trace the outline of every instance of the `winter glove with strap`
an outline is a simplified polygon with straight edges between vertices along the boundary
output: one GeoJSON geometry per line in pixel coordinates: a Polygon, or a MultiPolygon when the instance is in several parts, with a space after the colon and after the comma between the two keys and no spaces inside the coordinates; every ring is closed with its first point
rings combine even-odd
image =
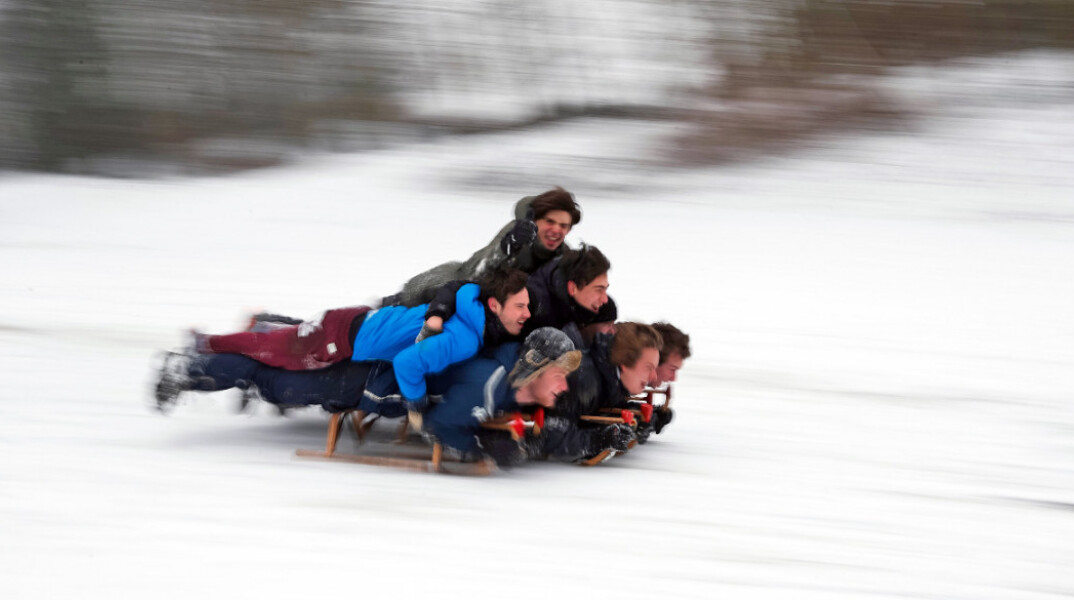
{"type": "Polygon", "coordinates": [[[663,428],[673,420],[673,411],[669,408],[664,408],[653,411],[652,422],[655,434],[660,434],[663,428]]]}
{"type": "Polygon", "coordinates": [[[610,449],[620,452],[626,451],[629,447],[631,441],[635,439],[635,434],[632,428],[624,423],[616,423],[604,426],[597,432],[594,438],[597,448],[594,448],[592,454],[596,454],[605,450],[610,449]]]}
{"type": "Polygon", "coordinates": [[[510,231],[503,237],[500,243],[500,249],[508,256],[514,256],[526,246],[532,243],[536,238],[538,230],[536,224],[531,220],[520,219],[515,221],[514,225],[510,231]]]}

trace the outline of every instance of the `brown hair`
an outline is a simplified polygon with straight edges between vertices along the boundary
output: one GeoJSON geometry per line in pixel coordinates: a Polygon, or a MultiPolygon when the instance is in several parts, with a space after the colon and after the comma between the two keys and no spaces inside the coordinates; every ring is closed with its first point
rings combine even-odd
{"type": "Polygon", "coordinates": [[[558,186],[553,189],[536,196],[531,205],[534,213],[534,220],[540,219],[551,210],[561,210],[567,212],[571,218],[571,226],[577,225],[580,221],[582,216],[579,206],[571,193],[558,186]]]}
{"type": "Polygon", "coordinates": [[[652,326],[660,334],[663,341],[663,346],[660,353],[660,363],[665,362],[670,355],[677,353],[684,359],[689,358],[691,354],[689,343],[690,339],[688,335],[669,323],[665,322],[655,322],[652,326]]]}
{"type": "Polygon", "coordinates": [[[663,342],[659,332],[651,326],[634,322],[624,322],[616,324],[616,332],[612,341],[609,353],[610,362],[617,366],[633,366],[639,359],[643,350],[649,348],[662,349],[663,342]]]}
{"type": "Polygon", "coordinates": [[[573,281],[579,288],[584,287],[596,278],[610,270],[610,262],[597,247],[584,244],[577,250],[568,249],[564,252],[560,265],[568,281],[573,281]]]}
{"type": "Polygon", "coordinates": [[[484,275],[479,283],[480,290],[479,299],[486,306],[489,298],[494,298],[501,304],[505,303],[508,297],[518,293],[525,288],[529,275],[519,269],[497,268],[484,275]]]}

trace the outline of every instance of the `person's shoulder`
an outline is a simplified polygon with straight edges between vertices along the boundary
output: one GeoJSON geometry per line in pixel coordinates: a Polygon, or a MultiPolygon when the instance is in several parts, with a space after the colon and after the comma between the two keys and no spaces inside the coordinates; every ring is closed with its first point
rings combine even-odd
{"type": "Polygon", "coordinates": [[[480,287],[477,283],[471,282],[467,282],[461,284],[456,291],[456,298],[457,302],[473,302],[477,301],[481,291],[480,287]]]}
{"type": "Polygon", "coordinates": [[[519,342],[508,342],[500,345],[491,351],[491,355],[496,362],[509,370],[512,368],[519,358],[519,349],[521,345],[519,342]]]}
{"type": "Polygon", "coordinates": [[[514,208],[514,213],[515,219],[526,219],[529,215],[529,211],[536,196],[526,196],[517,201],[514,208]]]}
{"type": "Polygon", "coordinates": [[[484,306],[480,299],[480,287],[475,283],[468,283],[459,288],[456,294],[456,315],[471,328],[479,328],[483,327],[485,320],[485,313],[484,306]]]}
{"type": "Polygon", "coordinates": [[[530,280],[550,281],[557,272],[563,257],[560,255],[552,258],[536,269],[530,276],[530,280]]]}

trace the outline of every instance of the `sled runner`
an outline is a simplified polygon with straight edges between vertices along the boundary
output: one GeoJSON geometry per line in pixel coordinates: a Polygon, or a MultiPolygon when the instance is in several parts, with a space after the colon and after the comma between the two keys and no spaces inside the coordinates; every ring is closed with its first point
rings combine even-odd
{"type": "Polygon", "coordinates": [[[583,466],[595,466],[608,460],[620,453],[613,449],[607,449],[594,456],[577,462],[576,464],[583,466]]]}

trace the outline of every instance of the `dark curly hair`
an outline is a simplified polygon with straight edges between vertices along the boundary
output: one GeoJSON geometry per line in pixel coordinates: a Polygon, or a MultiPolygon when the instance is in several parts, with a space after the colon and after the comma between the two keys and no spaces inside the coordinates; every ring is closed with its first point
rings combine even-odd
{"type": "Polygon", "coordinates": [[[558,186],[553,189],[536,196],[531,205],[534,215],[535,220],[539,219],[552,210],[561,210],[566,212],[570,215],[572,227],[580,222],[582,217],[580,207],[575,200],[573,194],[558,186]]]}

